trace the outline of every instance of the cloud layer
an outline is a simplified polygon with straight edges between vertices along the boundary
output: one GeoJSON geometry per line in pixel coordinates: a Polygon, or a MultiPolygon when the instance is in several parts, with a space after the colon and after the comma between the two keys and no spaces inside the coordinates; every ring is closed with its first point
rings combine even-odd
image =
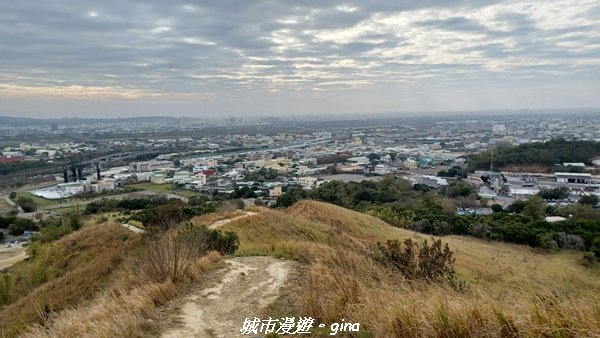
{"type": "MultiPolygon", "coordinates": [[[[175,112],[184,114],[218,112],[237,114],[242,108],[252,113],[296,113],[468,109],[600,105],[600,3],[595,0],[513,1],[449,1],[445,0],[357,1],[338,2],[321,0],[287,1],[123,1],[109,0],[92,4],[84,1],[62,0],[36,2],[0,0],[0,95],[9,113],[18,110],[40,113],[43,106],[56,113],[69,113],[68,102],[86,100],[101,107],[118,107],[116,103],[125,100],[172,102],[175,112]],[[31,102],[48,99],[54,102],[52,107],[31,102]],[[290,102],[304,107],[290,107],[290,102]]],[[[121,114],[135,113],[135,105],[128,104],[121,114]]]]}

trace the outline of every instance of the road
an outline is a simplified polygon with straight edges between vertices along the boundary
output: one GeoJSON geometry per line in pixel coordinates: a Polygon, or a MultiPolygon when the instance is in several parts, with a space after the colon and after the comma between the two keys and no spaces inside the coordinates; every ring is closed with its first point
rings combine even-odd
{"type": "Polygon", "coordinates": [[[22,244],[18,244],[13,247],[8,248],[4,247],[5,246],[0,247],[0,271],[10,267],[15,264],[27,258],[27,254],[25,250],[22,246],[22,244]]]}

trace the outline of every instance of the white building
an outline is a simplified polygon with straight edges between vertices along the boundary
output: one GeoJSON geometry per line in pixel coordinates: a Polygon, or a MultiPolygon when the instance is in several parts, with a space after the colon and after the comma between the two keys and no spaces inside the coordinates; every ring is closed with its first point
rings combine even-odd
{"type": "Polygon", "coordinates": [[[556,172],[558,173],[555,173],[556,182],[565,183],[588,184],[590,184],[592,180],[592,175],[588,173],[562,173],[556,172]]]}
{"type": "Polygon", "coordinates": [[[365,157],[353,157],[347,159],[347,162],[352,163],[358,165],[365,165],[370,163],[370,162],[369,158],[365,157]]]}
{"type": "Polygon", "coordinates": [[[374,166],[374,173],[380,175],[385,175],[390,173],[390,169],[389,166],[383,164],[379,164],[374,166]]]}
{"type": "Polygon", "coordinates": [[[150,178],[151,183],[156,184],[165,184],[166,182],[166,178],[164,174],[157,174],[150,178]]]}
{"type": "Polygon", "coordinates": [[[100,192],[114,190],[115,188],[115,184],[114,180],[103,180],[95,183],[91,184],[91,190],[95,192],[100,192]]]}
{"type": "Polygon", "coordinates": [[[129,172],[144,172],[153,171],[159,169],[167,169],[174,168],[174,164],[173,161],[159,160],[150,160],[152,161],[132,162],[129,166],[129,172]]]}
{"type": "Polygon", "coordinates": [[[282,195],[282,187],[280,186],[276,186],[270,189],[269,190],[269,197],[273,198],[278,197],[282,195]]]}
{"type": "Polygon", "coordinates": [[[418,162],[413,159],[408,159],[403,162],[403,164],[404,168],[408,170],[414,170],[418,168],[418,162]]]}
{"type": "Polygon", "coordinates": [[[206,184],[207,180],[206,175],[202,173],[198,173],[193,176],[194,180],[193,179],[192,183],[197,186],[202,186],[206,184]]]}
{"type": "Polygon", "coordinates": [[[306,188],[307,187],[309,188],[314,186],[316,184],[317,180],[317,178],[312,176],[302,176],[304,177],[299,177],[298,182],[299,185],[306,188]]]}

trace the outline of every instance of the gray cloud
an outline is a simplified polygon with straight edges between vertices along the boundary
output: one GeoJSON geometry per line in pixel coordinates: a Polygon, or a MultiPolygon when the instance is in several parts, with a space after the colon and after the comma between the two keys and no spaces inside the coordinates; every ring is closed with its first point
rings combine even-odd
{"type": "MultiPolygon", "coordinates": [[[[443,89],[453,93],[457,84],[469,87],[476,81],[490,81],[500,88],[515,88],[521,82],[544,84],[545,94],[580,87],[582,95],[600,89],[594,79],[600,72],[600,7],[592,1],[560,0],[543,4],[533,1],[367,1],[241,1],[108,1],[93,3],[70,0],[45,1],[34,4],[24,1],[0,0],[0,95],[7,113],[20,109],[37,114],[45,110],[69,114],[66,102],[86,100],[101,107],[112,107],[123,100],[175,102],[181,113],[197,113],[192,107],[201,106],[200,114],[212,110],[239,113],[240,106],[255,113],[275,113],[288,111],[290,106],[282,103],[286,97],[293,102],[306,102],[306,113],[313,113],[323,99],[334,112],[345,112],[347,108],[336,109],[334,102],[342,102],[349,94],[374,100],[373,110],[419,110],[418,100],[405,101],[389,92],[400,91],[428,97],[427,88],[440,88],[440,105],[429,109],[470,108],[470,95],[442,95],[443,89]],[[267,101],[270,96],[274,105],[261,103],[254,107],[246,103],[267,101]],[[34,103],[51,99],[52,105],[34,103]],[[116,103],[97,105],[107,100],[116,103]],[[551,79],[555,86],[546,86],[551,79]]],[[[573,104],[600,105],[596,95],[582,98],[573,104]]],[[[515,107],[532,103],[516,100],[515,107]]]]}

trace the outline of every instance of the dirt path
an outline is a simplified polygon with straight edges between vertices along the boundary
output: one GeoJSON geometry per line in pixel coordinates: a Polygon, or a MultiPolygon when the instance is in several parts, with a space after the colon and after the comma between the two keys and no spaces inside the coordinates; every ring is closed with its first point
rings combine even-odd
{"type": "Polygon", "coordinates": [[[206,275],[204,281],[199,285],[185,298],[175,305],[175,311],[180,313],[169,317],[169,325],[161,336],[165,338],[194,337],[218,338],[223,337],[244,337],[239,333],[245,318],[260,317],[261,311],[277,298],[294,268],[294,262],[280,260],[270,257],[239,257],[232,259],[226,260],[227,267],[210,272],[206,275]]]}
{"type": "Polygon", "coordinates": [[[213,229],[219,228],[220,227],[235,220],[250,216],[257,214],[256,212],[252,212],[246,211],[248,212],[244,212],[244,214],[230,219],[226,219],[218,221],[215,222],[208,227],[208,228],[213,229]]]}
{"type": "Polygon", "coordinates": [[[9,248],[3,248],[5,247],[0,248],[0,270],[7,268],[18,262],[27,258],[27,254],[24,248],[20,246],[9,248]]]}

